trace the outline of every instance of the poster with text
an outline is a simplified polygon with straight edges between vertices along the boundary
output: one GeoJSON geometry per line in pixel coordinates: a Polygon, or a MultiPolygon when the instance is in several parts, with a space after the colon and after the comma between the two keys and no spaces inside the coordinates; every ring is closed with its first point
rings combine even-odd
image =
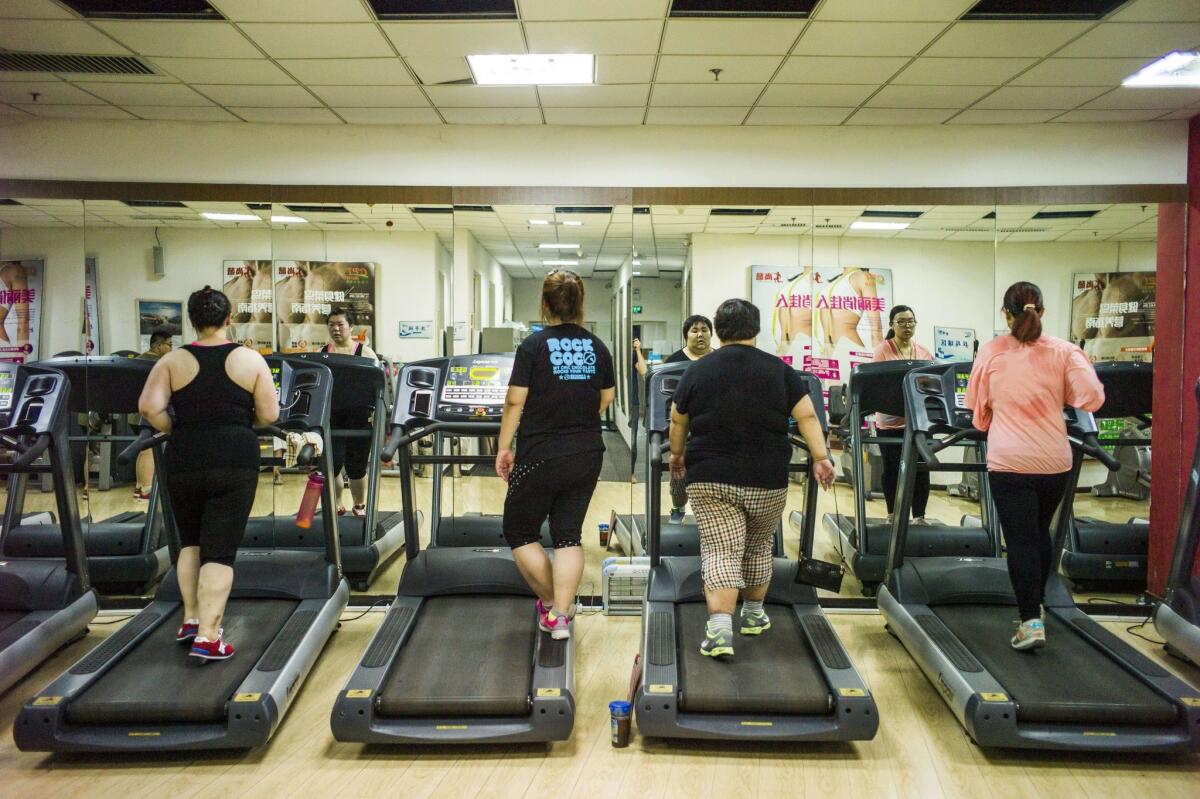
{"type": "Polygon", "coordinates": [[[352,313],[352,339],[374,347],[374,327],[376,310],[375,281],[376,264],[370,262],[276,261],[274,265],[275,281],[275,306],[279,349],[284,352],[319,351],[329,340],[327,324],[329,314],[336,309],[352,313]]]}
{"type": "Polygon", "coordinates": [[[179,301],[138,299],[136,303],[136,311],[138,323],[138,344],[140,353],[149,351],[151,335],[160,330],[170,334],[174,349],[183,346],[183,303],[179,301]]]}
{"type": "Polygon", "coordinates": [[[87,355],[98,354],[102,352],[100,329],[98,286],[98,264],[95,258],[90,257],[85,259],[84,326],[83,327],[81,349],[87,355]]]}
{"type": "Polygon", "coordinates": [[[1152,361],[1156,310],[1156,274],[1151,271],[1136,272],[1076,273],[1073,277],[1071,320],[1071,339],[1082,347],[1093,362],[1118,361],[1152,361]]]}
{"type": "Polygon", "coordinates": [[[749,268],[751,287],[751,302],[758,308],[760,317],[760,332],[757,342],[760,349],[778,356],[797,369],[808,371],[811,367],[811,348],[813,328],[812,311],[812,267],[785,267],[754,265],[749,268]]]}
{"type": "Polygon", "coordinates": [[[814,339],[811,371],[824,381],[845,383],[854,365],[873,361],[873,351],[884,339],[888,312],[892,304],[892,270],[853,266],[838,268],[817,267],[813,275],[813,313],[814,339]]]}
{"type": "Polygon", "coordinates": [[[273,321],[274,305],[272,261],[256,260],[234,261],[230,260],[223,263],[223,291],[230,300],[232,315],[229,338],[267,355],[274,350],[274,326],[273,321]]]}
{"type": "Polygon", "coordinates": [[[958,327],[934,326],[934,357],[938,362],[970,361],[974,359],[977,346],[975,329],[958,327]]]}
{"type": "Polygon", "coordinates": [[[39,334],[43,297],[43,278],[44,262],[40,260],[0,261],[0,361],[14,363],[24,363],[37,360],[40,356],[39,349],[39,334]]]}

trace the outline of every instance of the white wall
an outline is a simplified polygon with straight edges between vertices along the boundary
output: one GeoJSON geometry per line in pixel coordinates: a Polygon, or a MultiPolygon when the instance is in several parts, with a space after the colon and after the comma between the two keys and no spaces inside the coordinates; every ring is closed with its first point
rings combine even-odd
{"type": "Polygon", "coordinates": [[[694,127],[406,126],[288,125],[92,120],[8,119],[0,120],[0,162],[5,178],[312,184],[595,186],[976,186],[1186,183],[1187,121],[1091,124],[795,127],[694,127]]]}
{"type": "MultiPolygon", "coordinates": [[[[583,278],[585,293],[585,322],[591,323],[596,334],[609,344],[611,336],[611,300],[612,294],[610,278],[583,278]]],[[[540,320],[541,316],[540,300],[542,284],[541,280],[529,278],[511,280],[512,312],[512,320],[526,324],[540,320]]]]}
{"type": "Polygon", "coordinates": [[[631,323],[635,325],[652,326],[643,328],[642,345],[665,357],[681,347],[682,339],[681,333],[683,300],[681,274],[655,278],[634,277],[632,281],[633,296],[630,304],[642,306],[642,314],[631,314],[631,323]],[[651,335],[652,330],[661,332],[661,337],[651,335]]]}
{"type": "MultiPolygon", "coordinates": [[[[82,342],[82,301],[84,286],[85,243],[83,230],[76,228],[33,229],[27,228],[6,228],[0,231],[0,260],[44,260],[39,352],[40,357],[48,357],[63,351],[80,351],[82,342]]],[[[102,296],[104,291],[104,277],[102,273],[100,285],[102,296]]],[[[106,337],[103,344],[109,345],[106,337]]]]}
{"type": "Polygon", "coordinates": [[[482,328],[499,326],[510,320],[505,317],[507,307],[511,305],[512,279],[506,271],[466,228],[456,228],[454,236],[454,319],[468,324],[468,340],[455,345],[456,353],[473,352],[477,344],[478,333],[482,328]],[[480,313],[478,318],[474,318],[474,281],[477,276],[479,283],[480,313]]]}

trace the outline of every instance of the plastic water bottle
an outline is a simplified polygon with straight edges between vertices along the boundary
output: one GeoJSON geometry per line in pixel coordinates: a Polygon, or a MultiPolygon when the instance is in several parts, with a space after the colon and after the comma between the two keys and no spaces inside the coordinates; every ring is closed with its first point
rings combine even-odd
{"type": "Polygon", "coordinates": [[[316,509],[325,485],[325,477],[319,472],[315,471],[309,475],[307,483],[296,518],[296,526],[306,530],[311,527],[316,509]]]}

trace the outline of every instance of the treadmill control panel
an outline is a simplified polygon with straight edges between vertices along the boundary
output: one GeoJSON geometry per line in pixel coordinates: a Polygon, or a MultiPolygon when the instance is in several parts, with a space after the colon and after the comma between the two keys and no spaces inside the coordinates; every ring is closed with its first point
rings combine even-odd
{"type": "Polygon", "coordinates": [[[499,423],[514,363],[514,353],[463,355],[409,363],[401,370],[392,424],[418,426],[424,421],[499,423]]]}
{"type": "Polygon", "coordinates": [[[333,380],[329,368],[317,362],[298,362],[281,355],[271,355],[266,358],[280,403],[280,415],[276,425],[282,428],[301,432],[318,431],[329,423],[333,380]]]}
{"type": "Polygon", "coordinates": [[[0,371],[0,392],[4,392],[4,406],[0,408],[0,421],[10,434],[42,435],[54,432],[60,416],[66,412],[70,390],[69,380],[64,374],[54,369],[29,365],[14,365],[15,369],[0,371]]]}
{"type": "Polygon", "coordinates": [[[904,377],[905,415],[912,429],[930,434],[973,429],[971,410],[966,406],[965,397],[972,366],[971,362],[954,362],[923,367],[911,371],[904,377]]]}

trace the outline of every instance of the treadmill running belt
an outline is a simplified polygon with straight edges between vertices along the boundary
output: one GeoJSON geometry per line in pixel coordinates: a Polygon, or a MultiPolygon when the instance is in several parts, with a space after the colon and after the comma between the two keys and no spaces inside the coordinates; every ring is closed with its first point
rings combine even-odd
{"type": "Polygon", "coordinates": [[[771,629],[756,637],[738,635],[735,615],[735,657],[721,661],[702,655],[698,649],[708,615],[704,602],[676,604],[676,622],[681,692],[680,709],[690,713],[728,713],[782,715],[829,715],[833,704],[829,688],[806,641],[794,610],[788,605],[767,605],[772,624],[771,629]]]}
{"type": "Polygon", "coordinates": [[[402,717],[439,716],[529,716],[534,648],[538,628],[532,596],[461,595],[426,599],[422,604],[413,631],[398,654],[380,691],[377,711],[381,716],[402,717]]]}
{"type": "Polygon", "coordinates": [[[153,632],[79,697],[70,703],[66,712],[68,722],[77,724],[213,723],[226,719],[226,705],[296,608],[297,602],[289,600],[235,599],[229,602],[223,621],[227,639],[236,647],[236,655],[230,661],[203,664],[188,656],[189,647],[175,641],[175,633],[182,620],[182,607],[156,627],[153,632]]]}
{"type": "Polygon", "coordinates": [[[945,605],[931,608],[994,677],[1000,681],[1016,703],[1018,721],[1059,724],[1120,724],[1157,726],[1174,724],[1177,718],[1176,708],[1077,633],[1072,627],[1050,614],[1045,618],[1047,645],[1034,653],[1012,650],[1010,639],[1018,622],[1016,606],[976,605],[945,605]]]}

